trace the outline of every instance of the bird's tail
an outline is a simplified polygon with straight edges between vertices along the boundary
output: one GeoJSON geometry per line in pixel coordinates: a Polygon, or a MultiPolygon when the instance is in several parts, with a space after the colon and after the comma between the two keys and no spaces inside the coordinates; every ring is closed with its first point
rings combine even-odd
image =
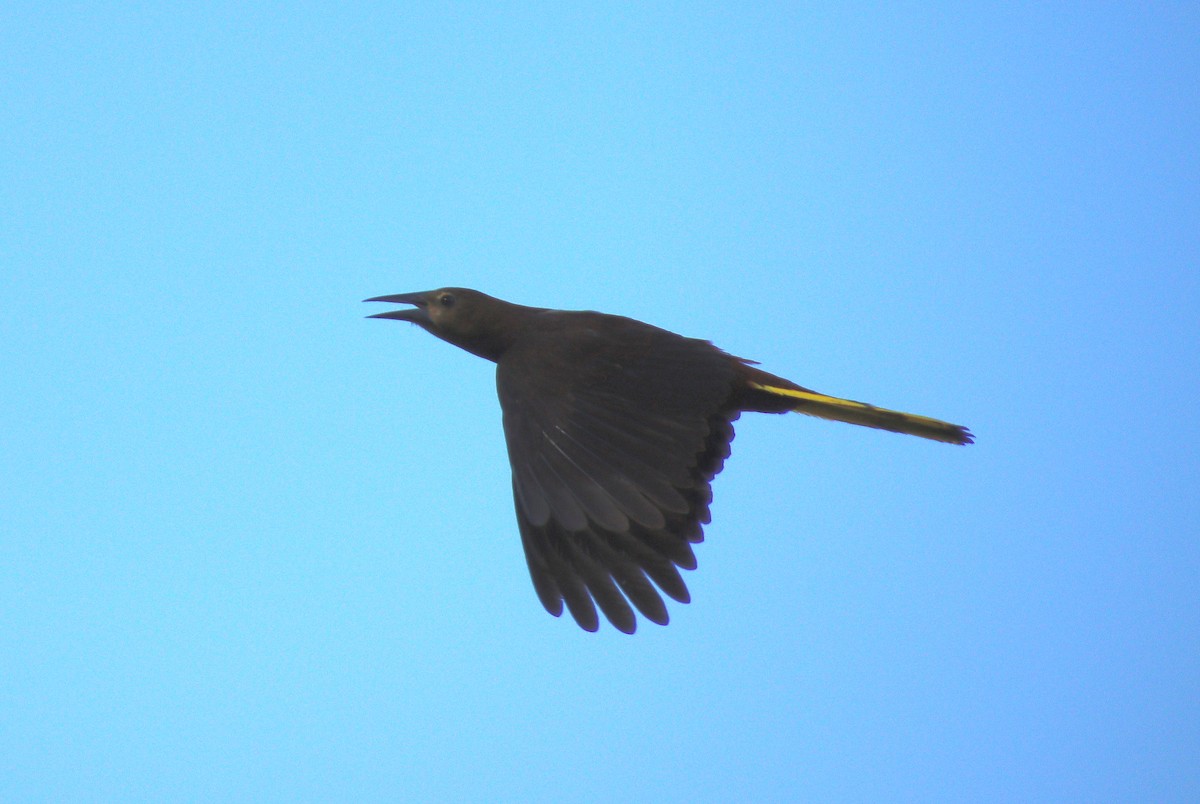
{"type": "Polygon", "coordinates": [[[974,438],[967,428],[932,418],[891,410],[852,400],[829,396],[804,389],[776,386],[750,381],[750,387],[776,397],[786,398],[791,410],[816,417],[922,437],[942,442],[961,445],[973,443],[974,438]]]}

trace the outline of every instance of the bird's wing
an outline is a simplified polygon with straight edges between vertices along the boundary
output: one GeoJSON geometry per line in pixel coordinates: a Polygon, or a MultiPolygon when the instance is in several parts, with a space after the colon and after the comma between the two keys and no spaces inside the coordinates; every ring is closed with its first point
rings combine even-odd
{"type": "Polygon", "coordinates": [[[497,381],[512,472],[517,518],[531,575],[539,598],[549,613],[560,616],[564,600],[578,624],[589,631],[598,628],[596,604],[616,628],[629,633],[637,623],[630,602],[650,620],[665,625],[669,615],[655,585],[676,600],[687,602],[690,596],[678,570],[697,566],[691,543],[702,541],[702,525],[709,521],[710,483],[728,455],[736,411],[726,411],[734,376],[733,359],[706,342],[688,339],[635,322],[607,317],[528,339],[507,352],[498,364],[497,381]]]}

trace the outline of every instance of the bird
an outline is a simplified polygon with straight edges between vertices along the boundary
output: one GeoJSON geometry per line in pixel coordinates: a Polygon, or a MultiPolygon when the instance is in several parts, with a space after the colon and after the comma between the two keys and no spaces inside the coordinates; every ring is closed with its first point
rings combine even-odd
{"type": "Polygon", "coordinates": [[[655,624],[666,625],[670,618],[662,594],[684,605],[691,600],[680,571],[698,567],[693,546],[703,541],[703,527],[711,522],[712,482],[730,455],[735,422],[743,412],[803,414],[958,445],[973,444],[974,436],[964,426],[819,393],[759,369],[756,362],[731,355],[706,340],[686,337],[631,318],[590,311],[567,311],[514,304],[468,288],[449,287],[430,291],[379,296],[363,300],[408,306],[367,317],[408,322],[474,355],[494,362],[518,528],[535,593],[546,611],[559,618],[565,606],[581,629],[595,633],[601,624],[597,610],[621,633],[635,633],[638,613],[655,624]]]}

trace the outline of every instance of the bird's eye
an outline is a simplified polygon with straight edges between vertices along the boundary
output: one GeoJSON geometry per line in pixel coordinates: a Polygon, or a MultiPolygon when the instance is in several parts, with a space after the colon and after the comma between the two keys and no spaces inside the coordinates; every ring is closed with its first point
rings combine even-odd
{"type": "Polygon", "coordinates": [[[439,304],[443,307],[450,307],[454,305],[455,301],[454,295],[449,293],[441,294],[438,299],[439,304]]]}

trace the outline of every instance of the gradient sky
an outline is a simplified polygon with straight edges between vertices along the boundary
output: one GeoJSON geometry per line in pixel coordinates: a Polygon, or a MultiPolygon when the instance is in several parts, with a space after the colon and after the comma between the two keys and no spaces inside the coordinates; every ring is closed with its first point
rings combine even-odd
{"type": "Polygon", "coordinates": [[[711,800],[1195,801],[1200,798],[1200,424],[1200,12],[1195,4],[422,4],[63,4],[11,1],[0,9],[0,800],[711,800]],[[978,445],[958,448],[799,417],[744,416],[717,494],[689,605],[671,605],[671,626],[588,634],[543,612],[529,583],[515,523],[492,367],[405,324],[366,320],[365,296],[467,285],[525,304],[617,312],[706,339],[811,388],[970,425],[978,445]]]}

